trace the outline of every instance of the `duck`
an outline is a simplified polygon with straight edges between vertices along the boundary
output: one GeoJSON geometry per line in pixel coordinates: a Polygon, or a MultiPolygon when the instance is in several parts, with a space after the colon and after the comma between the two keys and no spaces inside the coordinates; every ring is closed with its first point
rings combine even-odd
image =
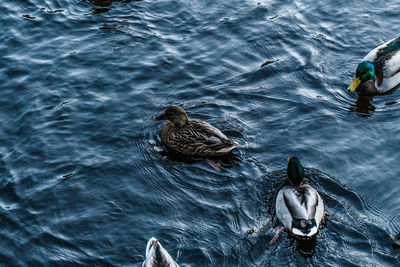
{"type": "Polygon", "coordinates": [[[353,81],[348,88],[351,92],[357,91],[358,95],[369,96],[381,95],[394,91],[400,84],[400,37],[397,37],[377,47],[368,53],[357,66],[356,72],[353,81]]]}
{"type": "Polygon", "coordinates": [[[321,221],[325,214],[323,201],[318,192],[312,187],[307,182],[304,178],[304,170],[300,160],[296,157],[291,157],[287,159],[288,163],[287,168],[287,175],[288,179],[284,185],[279,191],[277,195],[275,209],[276,215],[280,223],[283,225],[276,233],[270,244],[274,243],[278,237],[281,230],[286,230],[295,236],[304,239],[308,239],[314,236],[318,231],[321,221]]]}
{"type": "Polygon", "coordinates": [[[197,119],[189,119],[183,108],[174,105],[168,107],[162,115],[153,118],[154,121],[169,120],[163,127],[160,134],[162,141],[167,148],[175,152],[188,156],[212,157],[225,155],[231,153],[233,149],[239,145],[236,141],[231,140],[217,128],[204,121],[197,119]]]}
{"type": "Polygon", "coordinates": [[[156,238],[152,237],[148,241],[146,248],[146,258],[142,265],[142,267],[179,267],[179,266],[166,250],[163,248],[161,244],[156,238]]]}

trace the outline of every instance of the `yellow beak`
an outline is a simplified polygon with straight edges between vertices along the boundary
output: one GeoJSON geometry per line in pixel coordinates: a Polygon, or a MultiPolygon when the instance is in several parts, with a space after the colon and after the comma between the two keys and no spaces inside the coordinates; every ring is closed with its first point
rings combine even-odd
{"type": "Polygon", "coordinates": [[[355,77],[353,81],[348,88],[351,92],[354,92],[360,83],[361,82],[359,78],[355,77]]]}
{"type": "Polygon", "coordinates": [[[289,163],[290,162],[290,158],[287,158],[287,162],[289,163]]]}

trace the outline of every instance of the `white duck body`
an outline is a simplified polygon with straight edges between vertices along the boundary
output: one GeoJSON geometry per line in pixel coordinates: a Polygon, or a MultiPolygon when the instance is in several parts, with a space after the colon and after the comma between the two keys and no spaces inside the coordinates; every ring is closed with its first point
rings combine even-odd
{"type": "Polygon", "coordinates": [[[311,237],[317,233],[320,223],[323,217],[324,211],[323,201],[317,191],[304,181],[300,186],[285,185],[279,192],[276,201],[276,215],[287,231],[288,231],[299,237],[311,237]]]}
{"type": "Polygon", "coordinates": [[[397,37],[377,47],[371,51],[364,57],[362,61],[368,61],[374,64],[375,68],[375,86],[380,94],[390,90],[400,85],[400,37],[397,37]],[[386,51],[388,47],[391,48],[387,51],[386,51]]]}
{"type": "Polygon", "coordinates": [[[153,237],[149,239],[149,240],[146,247],[146,260],[143,262],[142,267],[179,267],[179,266],[173,259],[168,252],[164,249],[160,243],[156,238],[153,237]]]}

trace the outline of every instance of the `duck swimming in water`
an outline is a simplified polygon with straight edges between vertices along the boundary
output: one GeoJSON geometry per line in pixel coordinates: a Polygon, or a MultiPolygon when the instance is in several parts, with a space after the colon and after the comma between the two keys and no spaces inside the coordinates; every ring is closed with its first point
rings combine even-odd
{"type": "Polygon", "coordinates": [[[142,267],[179,267],[179,265],[175,262],[167,251],[162,247],[160,243],[156,238],[153,237],[149,239],[149,240],[146,247],[146,260],[143,262],[142,267]]]}
{"type": "Polygon", "coordinates": [[[294,235],[301,238],[309,238],[315,235],[317,232],[321,221],[324,216],[324,207],[323,202],[318,192],[307,183],[304,179],[304,170],[298,158],[296,157],[288,158],[288,164],[287,169],[288,183],[281,188],[277,196],[276,203],[276,215],[283,227],[278,230],[274,238],[270,242],[271,245],[278,237],[281,230],[285,229],[294,235]]]}
{"type": "Polygon", "coordinates": [[[377,47],[367,54],[358,66],[356,70],[355,77],[353,81],[348,88],[351,92],[356,91],[359,95],[370,96],[379,95],[388,93],[397,88],[400,84],[400,36],[377,47]]]}
{"type": "Polygon", "coordinates": [[[168,121],[161,130],[161,137],[162,141],[166,146],[169,149],[182,154],[190,156],[200,156],[204,157],[211,156],[219,156],[229,154],[233,149],[239,145],[238,143],[229,139],[217,128],[204,121],[196,119],[189,119],[185,111],[180,106],[171,106],[166,109],[165,113],[152,119],[156,121],[161,120],[168,120],[168,121]]]}

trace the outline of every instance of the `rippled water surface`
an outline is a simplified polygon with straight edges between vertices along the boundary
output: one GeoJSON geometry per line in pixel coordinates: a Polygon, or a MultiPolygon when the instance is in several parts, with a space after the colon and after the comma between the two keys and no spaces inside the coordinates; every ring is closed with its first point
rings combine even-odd
{"type": "Polygon", "coordinates": [[[208,1],[17,0],[0,2],[1,39],[0,172],[0,265],[27,266],[140,266],[144,259],[146,242],[152,236],[157,237],[181,266],[372,266],[399,266],[400,252],[391,245],[390,236],[400,231],[400,196],[398,192],[400,147],[400,91],[368,101],[345,90],[360,59],[377,45],[399,35],[399,1],[349,1],[208,1]],[[321,193],[328,214],[314,244],[303,244],[283,233],[275,244],[268,245],[277,223],[274,213],[274,196],[285,178],[286,158],[292,154],[301,158],[310,182],[321,193]],[[189,116],[207,120],[242,145],[231,157],[220,159],[221,171],[216,171],[200,158],[180,158],[165,152],[158,134],[163,124],[150,120],[171,104],[183,105],[189,116]]]}

